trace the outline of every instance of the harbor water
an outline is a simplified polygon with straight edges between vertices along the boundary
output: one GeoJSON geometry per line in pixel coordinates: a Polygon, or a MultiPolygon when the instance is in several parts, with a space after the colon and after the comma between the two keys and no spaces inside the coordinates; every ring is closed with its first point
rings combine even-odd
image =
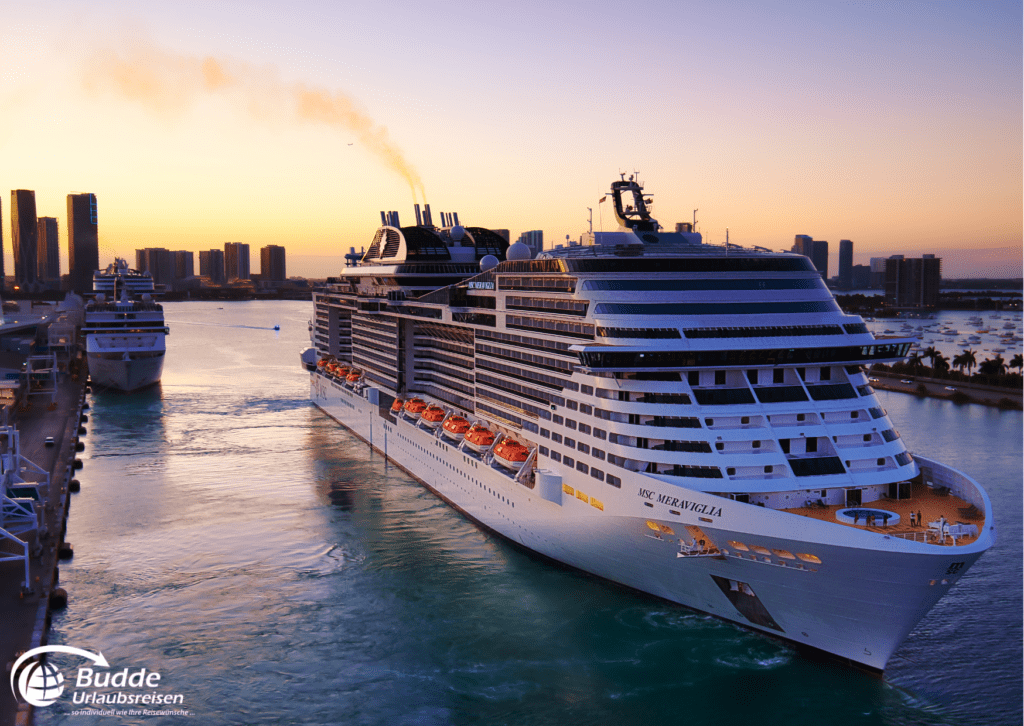
{"type": "MultiPolygon", "coordinates": [[[[170,334],[162,384],[135,394],[91,393],[80,493],[72,496],[67,538],[75,547],[74,559],[61,564],[61,584],[69,593],[69,608],[54,615],[50,642],[104,654],[113,669],[158,671],[160,692],[180,694],[179,715],[84,715],[67,697],[36,711],[37,724],[124,723],[157,724],[685,724],[1021,724],[1022,663],[1022,413],[883,392],[878,395],[912,451],[941,459],[973,475],[989,490],[997,517],[998,541],[909,636],[882,679],[801,655],[783,643],[542,560],[475,526],[329,419],[308,402],[308,377],[298,364],[313,306],[307,302],[165,303],[170,334]]],[[[52,658],[70,678],[82,659],[60,653],[52,658]]]]}

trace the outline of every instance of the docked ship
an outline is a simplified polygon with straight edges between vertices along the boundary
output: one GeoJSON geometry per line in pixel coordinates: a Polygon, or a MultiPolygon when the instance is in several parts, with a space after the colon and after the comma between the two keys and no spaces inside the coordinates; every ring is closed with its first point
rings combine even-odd
{"type": "Polygon", "coordinates": [[[169,331],[165,323],[162,307],[153,301],[154,285],[151,275],[130,269],[126,260],[118,258],[107,269],[94,272],[94,298],[86,306],[82,332],[85,337],[88,368],[91,382],[96,386],[130,392],[150,385],[160,380],[166,350],[165,338],[169,331]]]}
{"type": "Polygon", "coordinates": [[[860,317],[843,313],[806,256],[707,244],[690,224],[667,233],[651,215],[649,196],[634,178],[614,181],[609,194],[619,226],[616,232],[589,232],[579,245],[538,252],[442,213],[440,226],[416,205],[416,225],[401,226],[396,212],[381,212],[382,224],[363,254],[349,253],[345,269],[315,294],[310,348],[302,352],[312,402],[466,516],[519,545],[591,574],[879,672],[914,627],[995,540],[990,498],[975,479],[939,461],[911,454],[868,382],[867,367],[904,359],[913,338],[874,338],[860,317]]]}

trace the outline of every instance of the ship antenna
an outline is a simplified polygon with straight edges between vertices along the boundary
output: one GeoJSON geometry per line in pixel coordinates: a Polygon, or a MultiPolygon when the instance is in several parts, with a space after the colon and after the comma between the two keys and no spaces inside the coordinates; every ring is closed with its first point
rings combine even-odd
{"type": "Polygon", "coordinates": [[[593,233],[592,216],[592,208],[588,206],[588,218],[589,232],[592,236],[593,233]]]}
{"type": "Polygon", "coordinates": [[[726,252],[726,256],[728,256],[729,252],[729,230],[727,227],[726,232],[726,237],[725,244],[726,252]]]}
{"type": "Polygon", "coordinates": [[[696,212],[700,210],[694,208],[693,213],[693,221],[692,232],[696,232],[696,212]]]}

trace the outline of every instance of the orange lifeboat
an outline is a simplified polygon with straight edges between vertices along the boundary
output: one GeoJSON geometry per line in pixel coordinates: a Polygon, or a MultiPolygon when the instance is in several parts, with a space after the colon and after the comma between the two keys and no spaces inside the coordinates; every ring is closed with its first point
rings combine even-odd
{"type": "Polygon", "coordinates": [[[435,428],[441,424],[446,414],[445,410],[436,405],[429,405],[423,412],[421,416],[421,421],[428,425],[431,428],[435,428]]]}
{"type": "Polygon", "coordinates": [[[417,398],[413,398],[406,402],[404,406],[405,412],[408,417],[414,420],[418,420],[428,405],[421,399],[417,398]]]}
{"type": "Polygon", "coordinates": [[[357,383],[361,379],[362,375],[359,371],[354,370],[346,376],[346,383],[349,385],[353,385],[357,383]]]}
{"type": "Polygon", "coordinates": [[[472,450],[479,454],[485,453],[495,440],[495,434],[484,426],[477,424],[468,429],[464,437],[465,445],[472,450]]]}
{"type": "Polygon", "coordinates": [[[511,438],[505,437],[494,449],[494,459],[503,466],[511,470],[518,470],[527,459],[529,454],[528,448],[521,443],[511,438]]]}
{"type": "Polygon", "coordinates": [[[402,409],[404,402],[402,399],[395,399],[391,407],[391,413],[399,413],[402,409]]]}
{"type": "Polygon", "coordinates": [[[326,359],[320,359],[317,363],[317,368],[322,370],[323,369],[327,366],[328,362],[326,359]]]}
{"type": "Polygon", "coordinates": [[[447,438],[455,442],[462,441],[470,427],[470,423],[464,418],[457,415],[453,415],[444,422],[442,429],[442,434],[447,438]]]}

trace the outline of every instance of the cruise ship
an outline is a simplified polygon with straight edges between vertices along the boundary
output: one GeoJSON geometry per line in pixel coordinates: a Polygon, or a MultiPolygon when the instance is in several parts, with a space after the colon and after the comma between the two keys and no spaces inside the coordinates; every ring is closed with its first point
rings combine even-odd
{"type": "Polygon", "coordinates": [[[169,331],[165,324],[162,306],[153,302],[154,285],[151,275],[129,269],[126,261],[119,258],[107,268],[94,273],[94,299],[87,304],[82,332],[86,340],[86,350],[90,379],[95,386],[130,392],[150,385],[160,380],[166,350],[165,338],[169,331]]]}
{"type": "Polygon", "coordinates": [[[402,227],[395,212],[381,212],[382,224],[363,253],[349,253],[347,267],[315,294],[310,347],[302,353],[312,402],[466,516],[517,544],[572,567],[873,671],[881,671],[911,630],[995,540],[991,501],[977,481],[942,462],[911,454],[871,387],[865,371],[872,363],[901,361],[913,338],[874,338],[860,317],[844,314],[807,258],[793,254],[706,244],[690,224],[667,233],[650,214],[651,198],[633,177],[614,181],[609,194],[619,229],[586,234],[580,245],[532,253],[521,241],[512,245],[489,229],[460,225],[457,214],[442,214],[436,226],[428,206],[415,208],[416,224],[402,227]]]}

